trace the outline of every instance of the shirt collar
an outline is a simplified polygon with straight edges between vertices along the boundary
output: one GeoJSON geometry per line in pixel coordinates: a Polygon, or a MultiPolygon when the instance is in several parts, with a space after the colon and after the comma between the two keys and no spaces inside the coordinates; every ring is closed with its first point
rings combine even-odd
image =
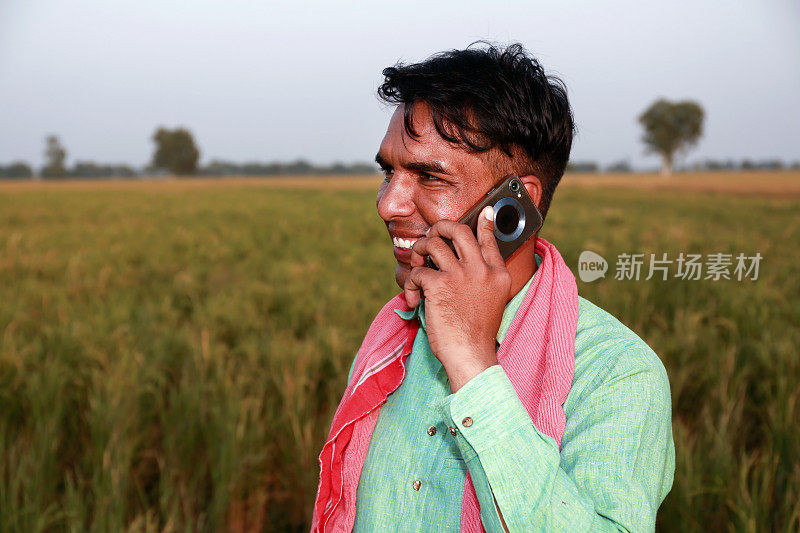
{"type": "MultiPolygon", "coordinates": [[[[496,338],[498,345],[502,343],[509,328],[529,288],[535,274],[535,272],[520,291],[509,301],[504,310],[499,329],[496,338]]],[[[417,307],[408,311],[396,309],[395,313],[402,318],[406,320],[411,320],[419,317],[421,329],[426,330],[424,306],[424,298],[417,307]]],[[[537,266],[537,271],[542,259],[538,254],[535,254],[537,266]]]]}

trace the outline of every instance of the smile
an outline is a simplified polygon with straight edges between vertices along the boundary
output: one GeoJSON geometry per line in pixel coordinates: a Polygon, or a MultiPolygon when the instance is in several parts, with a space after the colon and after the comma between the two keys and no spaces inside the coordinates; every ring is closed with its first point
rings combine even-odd
{"type": "Polygon", "coordinates": [[[411,247],[419,238],[408,239],[404,239],[396,237],[392,237],[392,241],[395,247],[402,249],[410,249],[411,247]]]}

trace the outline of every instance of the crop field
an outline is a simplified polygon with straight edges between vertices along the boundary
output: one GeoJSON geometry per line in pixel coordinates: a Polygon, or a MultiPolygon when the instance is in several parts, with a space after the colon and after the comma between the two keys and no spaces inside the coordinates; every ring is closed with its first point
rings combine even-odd
{"type": "MultiPolygon", "coordinates": [[[[345,384],[348,367],[373,316],[396,292],[391,245],[373,204],[379,178],[212,179],[49,183],[0,183],[0,531],[307,531],[318,477],[317,457],[345,384]]],[[[578,293],[616,316],[649,343],[665,363],[671,384],[677,464],[674,487],[659,511],[660,531],[797,531],[800,527],[800,209],[800,172],[651,176],[567,176],[559,187],[541,235],[557,246],[577,277],[578,254],[589,249],[609,260],[607,277],[588,283],[578,280],[578,293]],[[681,254],[733,254],[730,279],[681,279],[673,262],[666,280],[659,274],[646,281],[650,253],[675,259],[681,254]],[[615,279],[614,265],[620,253],[645,256],[641,279],[615,279]],[[736,279],[734,268],[739,253],[762,256],[757,279],[736,279]]]]}

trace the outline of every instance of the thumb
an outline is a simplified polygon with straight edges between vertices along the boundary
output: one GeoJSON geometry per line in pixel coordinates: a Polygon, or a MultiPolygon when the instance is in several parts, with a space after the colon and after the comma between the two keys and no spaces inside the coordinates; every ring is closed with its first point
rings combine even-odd
{"type": "Polygon", "coordinates": [[[482,210],[477,223],[477,239],[484,259],[489,266],[494,267],[501,267],[506,264],[499,249],[494,233],[494,210],[492,206],[487,206],[482,210]]]}

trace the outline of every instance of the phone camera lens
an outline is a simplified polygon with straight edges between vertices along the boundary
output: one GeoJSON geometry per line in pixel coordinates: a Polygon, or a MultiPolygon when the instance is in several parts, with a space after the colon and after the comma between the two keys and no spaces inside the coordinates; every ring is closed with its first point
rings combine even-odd
{"type": "Polygon", "coordinates": [[[504,242],[512,242],[519,238],[526,228],[526,219],[524,209],[520,201],[513,197],[506,197],[501,199],[494,205],[495,221],[494,235],[497,239],[504,242]]]}
{"type": "Polygon", "coordinates": [[[520,187],[520,186],[519,182],[515,181],[512,181],[509,186],[511,191],[514,192],[515,192],[519,191],[520,187]]]}
{"type": "Polygon", "coordinates": [[[497,229],[505,235],[510,235],[514,233],[518,227],[520,220],[519,214],[515,206],[509,205],[504,205],[497,211],[495,221],[497,229]]]}

